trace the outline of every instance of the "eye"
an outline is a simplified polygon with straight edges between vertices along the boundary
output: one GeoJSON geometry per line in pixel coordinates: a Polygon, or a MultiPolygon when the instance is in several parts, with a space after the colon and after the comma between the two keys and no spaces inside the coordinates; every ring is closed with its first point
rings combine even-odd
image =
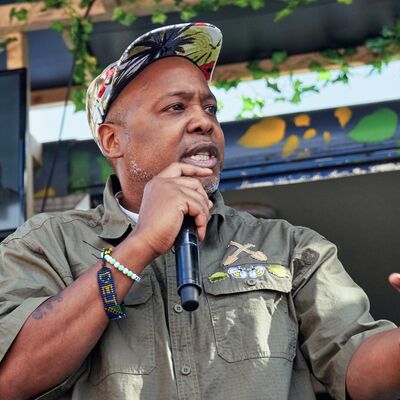
{"type": "Polygon", "coordinates": [[[216,105],[207,105],[205,108],[205,110],[215,116],[216,115],[218,110],[216,105]]]}
{"type": "Polygon", "coordinates": [[[177,111],[181,111],[185,110],[185,106],[181,103],[176,103],[174,104],[173,104],[169,106],[164,110],[168,111],[170,110],[177,111]]]}

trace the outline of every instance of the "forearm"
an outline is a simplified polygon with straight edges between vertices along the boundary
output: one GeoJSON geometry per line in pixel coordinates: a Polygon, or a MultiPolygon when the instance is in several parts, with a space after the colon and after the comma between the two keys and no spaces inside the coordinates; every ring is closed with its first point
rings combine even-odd
{"type": "Polygon", "coordinates": [[[352,400],[396,400],[400,399],[400,328],[399,328],[377,334],[367,339],[355,352],[351,360],[347,371],[346,382],[348,392],[352,400]]]}
{"type": "MultiPolygon", "coordinates": [[[[97,272],[100,267],[100,261],[56,296],[47,300],[30,315],[0,365],[0,399],[25,399],[44,392],[60,383],[78,369],[97,342],[106,328],[109,321],[104,309],[97,282],[97,272]]],[[[140,273],[144,266],[150,261],[141,248],[140,243],[136,245],[134,240],[127,240],[118,247],[112,255],[121,262],[130,266],[136,273],[140,273]],[[135,266],[128,261],[135,259],[135,266]]],[[[131,280],[118,271],[112,271],[119,300],[123,299],[132,284],[131,280]]]]}

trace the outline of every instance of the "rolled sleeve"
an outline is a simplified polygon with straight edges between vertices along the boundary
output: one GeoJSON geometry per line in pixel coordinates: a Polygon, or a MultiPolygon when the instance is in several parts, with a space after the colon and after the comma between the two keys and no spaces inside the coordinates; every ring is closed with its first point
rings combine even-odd
{"type": "MultiPolygon", "coordinates": [[[[0,362],[4,357],[26,321],[32,313],[36,309],[46,300],[62,291],[72,279],[65,270],[50,265],[49,258],[61,258],[60,249],[54,246],[54,241],[48,241],[46,246],[40,247],[29,240],[29,235],[21,235],[17,233],[0,244],[0,362]]],[[[72,380],[77,380],[76,374],[58,387],[57,393],[72,380]]],[[[55,398],[52,396],[44,398],[55,398]]]]}
{"type": "Polygon", "coordinates": [[[392,323],[384,320],[375,321],[370,314],[370,305],[367,295],[349,276],[338,259],[336,246],[313,232],[306,232],[296,249],[293,261],[293,268],[295,272],[294,285],[294,299],[300,332],[300,348],[314,376],[324,384],[331,396],[337,400],[346,399],[346,389],[345,384],[347,367],[354,352],[366,338],[379,332],[397,327],[392,323]]]}

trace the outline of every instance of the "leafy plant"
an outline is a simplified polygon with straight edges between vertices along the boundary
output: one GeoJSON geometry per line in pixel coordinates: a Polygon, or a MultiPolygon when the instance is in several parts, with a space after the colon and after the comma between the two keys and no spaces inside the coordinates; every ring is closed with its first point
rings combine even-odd
{"type": "MultiPolygon", "coordinates": [[[[306,93],[317,93],[325,86],[341,83],[347,84],[351,73],[349,66],[357,50],[353,48],[344,49],[328,49],[321,52],[321,56],[329,63],[337,65],[339,70],[336,74],[322,64],[316,61],[309,63],[309,70],[316,73],[316,82],[307,85],[298,78],[294,79],[292,71],[284,71],[290,75],[291,94],[285,97],[278,78],[282,76],[281,70],[288,57],[287,51],[275,51],[270,56],[272,67],[268,69],[263,68],[259,60],[253,60],[246,64],[252,79],[265,79],[266,96],[272,97],[274,101],[286,101],[291,103],[298,104],[306,93]]],[[[67,12],[69,17],[68,23],[63,23],[56,21],[51,24],[51,28],[63,35],[67,39],[74,60],[73,77],[73,83],[79,87],[72,91],[71,98],[78,111],[85,108],[85,88],[88,84],[99,72],[96,59],[89,52],[88,45],[93,26],[89,16],[94,0],[81,0],[78,4],[72,0],[26,0],[27,2],[44,4],[42,11],[64,8],[67,12]],[[83,17],[81,10],[85,10],[83,17]]],[[[379,36],[367,40],[365,46],[373,56],[370,66],[370,73],[380,73],[389,61],[400,54],[400,19],[391,27],[385,27],[379,36]]],[[[194,4],[189,4],[184,0],[174,0],[173,3],[183,21],[193,20],[201,12],[214,12],[225,6],[247,7],[256,10],[266,6],[268,0],[199,0],[194,4]]],[[[133,10],[134,0],[118,0],[112,12],[112,20],[126,26],[134,24],[137,18],[133,10]]],[[[253,98],[244,96],[242,100],[243,107],[237,118],[243,118],[260,114],[265,104],[266,99],[259,96],[253,98]]],[[[293,14],[298,7],[308,5],[322,0],[279,0],[283,6],[275,15],[276,22],[293,14]]],[[[164,0],[153,0],[155,5],[151,18],[153,24],[164,24],[169,17],[163,10],[162,5],[171,2],[164,0]]],[[[27,9],[22,7],[13,7],[10,12],[10,20],[16,20],[21,26],[28,21],[29,13],[27,9]]],[[[242,79],[224,79],[215,83],[216,87],[228,91],[238,86],[242,79]]],[[[0,53],[16,38],[0,39],[0,53]]],[[[336,0],[338,4],[351,5],[354,0],[336,0]]]]}

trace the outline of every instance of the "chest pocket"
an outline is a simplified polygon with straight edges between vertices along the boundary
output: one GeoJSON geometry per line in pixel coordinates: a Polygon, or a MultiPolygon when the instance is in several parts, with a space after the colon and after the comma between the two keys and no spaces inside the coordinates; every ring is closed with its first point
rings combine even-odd
{"type": "Polygon", "coordinates": [[[149,374],[155,367],[155,335],[154,326],[151,276],[142,274],[142,280],[138,283],[134,283],[124,300],[126,314],[127,318],[110,322],[105,332],[92,353],[90,379],[93,384],[98,384],[109,375],[117,373],[137,375],[149,374]]]}
{"type": "Polygon", "coordinates": [[[297,329],[294,317],[289,313],[288,300],[292,286],[291,277],[280,278],[266,272],[264,276],[253,279],[236,279],[231,277],[215,282],[211,282],[205,277],[203,281],[212,321],[218,354],[228,362],[235,362],[247,359],[270,357],[282,358],[292,361],[296,353],[297,329]]]}

